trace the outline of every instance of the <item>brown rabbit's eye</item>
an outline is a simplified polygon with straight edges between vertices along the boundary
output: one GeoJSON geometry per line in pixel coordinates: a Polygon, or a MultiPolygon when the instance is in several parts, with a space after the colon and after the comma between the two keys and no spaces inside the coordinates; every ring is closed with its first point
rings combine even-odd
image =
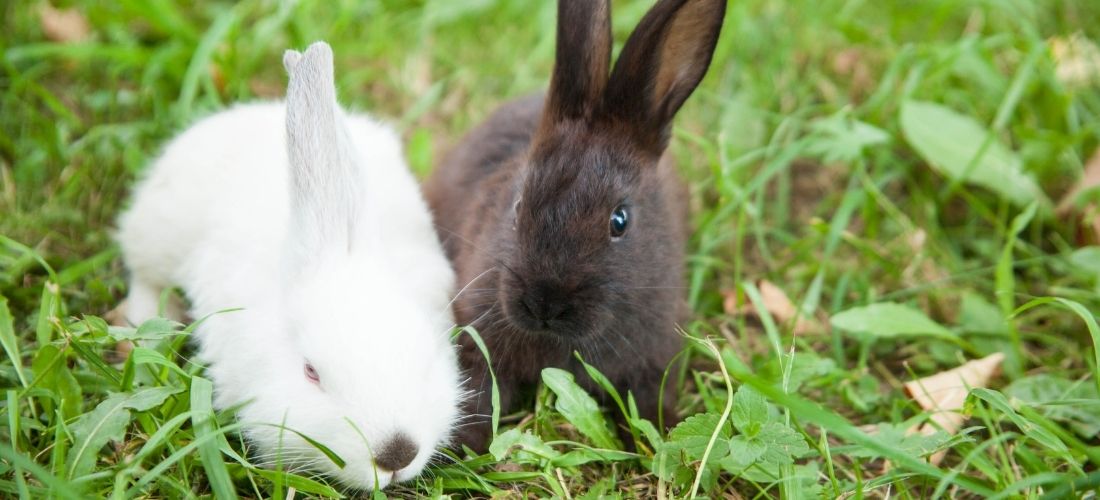
{"type": "Polygon", "coordinates": [[[628,227],[629,221],[629,214],[627,208],[623,205],[619,205],[612,213],[610,217],[610,233],[613,240],[616,240],[622,237],[625,233],[628,227]]]}
{"type": "Polygon", "coordinates": [[[304,372],[306,377],[310,382],[315,384],[319,384],[319,376],[315,368],[311,364],[307,362],[304,366],[304,372]]]}

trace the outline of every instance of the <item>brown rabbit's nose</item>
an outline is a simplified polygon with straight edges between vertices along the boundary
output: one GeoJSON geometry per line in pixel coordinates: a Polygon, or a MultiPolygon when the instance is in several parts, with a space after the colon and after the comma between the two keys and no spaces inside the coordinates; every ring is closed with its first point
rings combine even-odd
{"type": "Polygon", "coordinates": [[[388,471],[395,472],[407,467],[415,458],[418,452],[417,446],[408,436],[403,433],[398,433],[391,439],[383,444],[380,448],[374,459],[375,464],[381,469],[388,471]]]}
{"type": "Polygon", "coordinates": [[[521,302],[527,313],[534,319],[544,324],[560,317],[570,308],[561,291],[548,286],[535,286],[530,289],[523,295],[521,302]]]}

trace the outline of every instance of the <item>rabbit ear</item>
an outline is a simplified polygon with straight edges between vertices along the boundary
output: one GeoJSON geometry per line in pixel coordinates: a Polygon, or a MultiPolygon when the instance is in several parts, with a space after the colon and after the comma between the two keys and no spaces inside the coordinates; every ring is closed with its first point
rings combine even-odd
{"type": "Polygon", "coordinates": [[[292,237],[300,242],[302,255],[311,256],[327,249],[350,249],[360,193],[361,177],[347,128],[344,123],[343,113],[336,100],[331,47],[323,42],[315,42],[303,54],[288,50],[284,55],[284,63],[289,75],[286,103],[286,131],[291,183],[292,237]]]}
{"type": "Polygon", "coordinates": [[[673,117],[703,78],[709,66],[720,32],[726,8],[726,0],[660,0],[643,18],[624,46],[612,73],[603,100],[603,112],[615,120],[626,124],[643,144],[652,144],[659,152],[667,145],[669,126],[673,117]]]}
{"type": "Polygon", "coordinates": [[[582,119],[589,116],[597,105],[607,81],[610,64],[611,47],[610,0],[559,0],[556,39],[556,57],[544,117],[544,126],[570,119],[582,119]]]}

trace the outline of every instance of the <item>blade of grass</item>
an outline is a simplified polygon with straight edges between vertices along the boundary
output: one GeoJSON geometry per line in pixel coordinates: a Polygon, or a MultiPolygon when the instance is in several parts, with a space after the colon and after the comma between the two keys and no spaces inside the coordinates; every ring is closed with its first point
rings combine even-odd
{"type": "Polygon", "coordinates": [[[1012,348],[1007,353],[1005,365],[1006,372],[1013,378],[1017,378],[1021,376],[1023,370],[1025,353],[1018,330],[1013,322],[1008,321],[1015,307],[1015,279],[1014,272],[1013,251],[1018,236],[1034,216],[1038,206],[1038,202],[1033,202],[1013,219],[1007,234],[1000,258],[997,263],[995,275],[996,295],[998,303],[1006,320],[1012,348]]]}
{"type": "Polygon", "coordinates": [[[14,329],[14,321],[8,305],[8,299],[0,294],[0,343],[12,365],[21,384],[24,388],[28,387],[28,382],[23,370],[23,365],[22,356],[14,329]]]}
{"type": "Polygon", "coordinates": [[[51,496],[79,500],[86,497],[69,483],[55,476],[45,469],[22,454],[16,451],[7,444],[0,444],[0,458],[1,458],[30,473],[36,478],[51,489],[51,496]]]}
{"type": "Polygon", "coordinates": [[[500,395],[498,386],[492,366],[490,354],[479,333],[471,326],[465,326],[460,329],[458,333],[465,333],[470,336],[480,351],[486,362],[488,372],[492,382],[491,402],[492,406],[492,414],[491,418],[492,434],[494,438],[498,433],[500,414],[500,395]]]}
{"type": "Polygon", "coordinates": [[[179,97],[173,109],[177,121],[183,122],[190,116],[200,83],[201,78],[210,78],[209,68],[216,47],[222,42],[239,20],[239,14],[237,9],[229,9],[229,11],[218,17],[200,40],[193,53],[181,84],[179,97]]]}
{"type": "Polygon", "coordinates": [[[199,447],[200,458],[207,475],[207,479],[217,498],[228,499],[233,499],[237,498],[233,484],[219,448],[217,440],[216,418],[212,407],[213,385],[209,380],[201,377],[191,377],[191,395],[192,421],[196,436],[196,440],[211,437],[199,447]]]}
{"type": "Polygon", "coordinates": [[[1011,319],[1015,318],[1027,310],[1041,305],[1056,304],[1068,309],[1081,318],[1085,323],[1091,337],[1093,344],[1092,378],[1100,391],[1100,330],[1095,317],[1087,308],[1078,302],[1059,297],[1042,297],[1031,300],[1013,311],[1007,316],[1011,319]]]}
{"type": "MultiPolygon", "coordinates": [[[[9,431],[12,449],[14,452],[19,453],[20,447],[19,442],[22,436],[21,431],[21,412],[17,392],[9,389],[6,393],[9,431]]],[[[18,465],[13,466],[13,472],[20,498],[30,498],[30,494],[24,477],[24,473],[18,465]]]]}

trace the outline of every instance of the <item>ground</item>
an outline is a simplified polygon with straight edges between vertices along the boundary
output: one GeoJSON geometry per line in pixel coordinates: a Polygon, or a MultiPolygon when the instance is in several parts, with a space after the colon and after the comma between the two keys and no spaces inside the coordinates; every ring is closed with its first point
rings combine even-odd
{"type": "MultiPolygon", "coordinates": [[[[691,186],[693,234],[689,248],[689,363],[677,408],[689,418],[667,436],[635,420],[637,453],[626,453],[607,426],[629,403],[595,411],[586,396],[553,372],[524,411],[504,417],[491,454],[444,461],[416,482],[385,491],[391,496],[598,497],[1010,497],[1073,497],[1100,485],[1100,404],[1095,313],[1100,305],[1100,254],[1095,207],[1100,156],[1089,162],[1100,141],[1100,3],[1090,0],[930,0],[921,2],[731,0],[712,69],[678,117],[671,148],[691,186]],[[981,358],[957,401],[961,417],[931,419],[917,398],[932,380],[904,385],[981,358]]],[[[158,320],[136,329],[109,329],[103,319],[125,293],[125,277],[111,229],[134,181],[166,139],[204,115],[240,101],[280,97],[285,87],[281,52],[322,38],[334,46],[341,102],[386,117],[401,129],[414,170],[423,177],[446,149],[501,102],[545,87],[553,60],[553,2],[431,0],[179,2],[18,0],[0,4],[0,336],[6,356],[0,362],[0,496],[139,497],[338,495],[323,480],[253,467],[228,414],[211,423],[210,388],[189,358],[184,326],[158,320]]],[[[651,1],[614,1],[614,31],[618,49],[651,1]]]]}

